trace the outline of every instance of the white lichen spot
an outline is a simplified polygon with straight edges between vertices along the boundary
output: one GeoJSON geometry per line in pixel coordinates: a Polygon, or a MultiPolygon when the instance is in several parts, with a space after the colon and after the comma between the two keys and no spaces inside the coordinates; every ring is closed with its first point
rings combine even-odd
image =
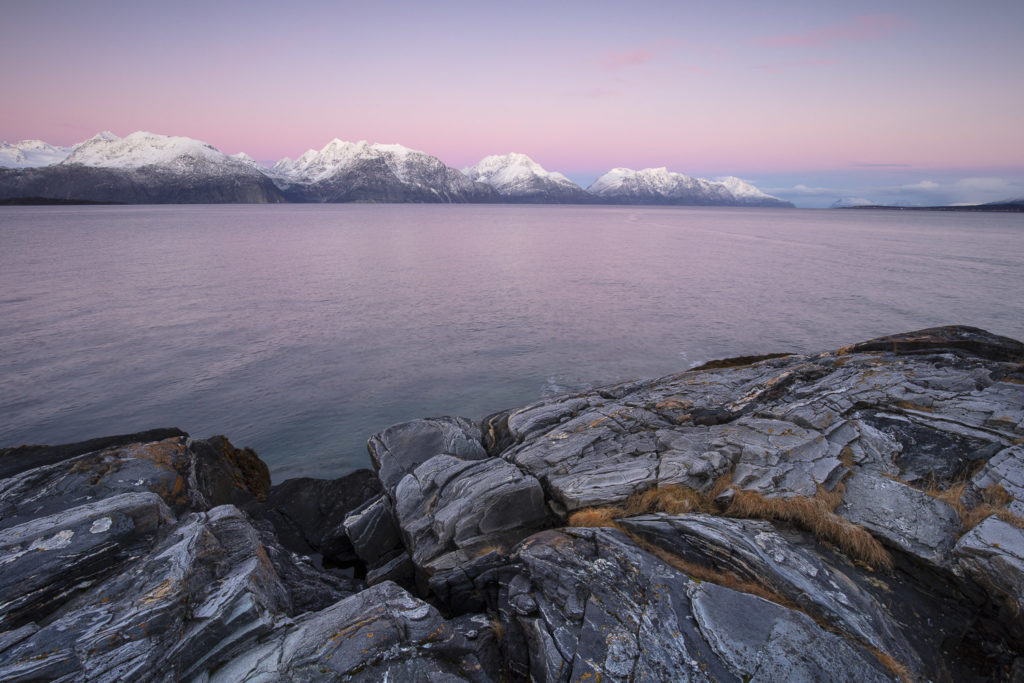
{"type": "Polygon", "coordinates": [[[108,515],[94,521],[90,527],[89,531],[94,534],[103,533],[109,530],[112,525],[112,519],[108,515]]]}
{"type": "Polygon", "coordinates": [[[74,531],[70,530],[62,530],[49,539],[36,539],[28,548],[29,551],[36,550],[44,551],[64,548],[70,545],[72,537],[74,536],[74,531]]]}

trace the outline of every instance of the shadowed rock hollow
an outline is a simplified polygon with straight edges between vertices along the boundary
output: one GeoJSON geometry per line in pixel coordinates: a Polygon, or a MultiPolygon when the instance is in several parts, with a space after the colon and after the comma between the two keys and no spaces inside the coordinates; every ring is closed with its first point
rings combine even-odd
{"type": "Polygon", "coordinates": [[[1024,344],[971,328],[948,326],[872,340],[827,353],[727,360],[672,376],[553,398],[477,421],[436,417],[393,426],[368,441],[373,468],[334,481],[292,480],[272,487],[262,462],[219,437],[197,441],[174,429],[55,447],[24,447],[0,452],[0,676],[5,680],[384,680],[768,680],[1022,680],[1024,666],[1024,344]]]}

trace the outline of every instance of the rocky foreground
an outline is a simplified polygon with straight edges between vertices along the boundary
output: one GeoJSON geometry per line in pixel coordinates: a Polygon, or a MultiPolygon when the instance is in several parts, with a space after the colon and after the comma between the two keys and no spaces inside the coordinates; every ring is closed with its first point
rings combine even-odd
{"type": "Polygon", "coordinates": [[[425,419],[392,427],[369,439],[374,469],[333,481],[298,479],[271,486],[266,468],[251,450],[234,448],[223,436],[197,441],[174,429],[55,447],[19,447],[0,454],[0,680],[148,680],[259,681],[336,679],[425,681],[468,680],[959,681],[1024,680],[1024,344],[971,328],[937,328],[870,341],[819,355],[725,360],[672,376],[551,399],[474,422],[461,418],[425,419]]]}

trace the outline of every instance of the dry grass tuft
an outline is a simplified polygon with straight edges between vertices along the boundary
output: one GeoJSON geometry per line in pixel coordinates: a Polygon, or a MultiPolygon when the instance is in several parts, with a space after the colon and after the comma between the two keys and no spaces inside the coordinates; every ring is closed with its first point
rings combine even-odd
{"type": "Polygon", "coordinates": [[[493,634],[499,643],[504,640],[505,630],[502,622],[496,617],[491,617],[490,624],[493,634]]]}
{"type": "Polygon", "coordinates": [[[924,491],[928,495],[947,504],[956,511],[961,521],[961,533],[965,533],[975,527],[982,521],[990,516],[995,515],[1001,520],[1018,528],[1024,529],[1024,518],[1005,509],[1014,499],[1001,485],[996,484],[981,490],[981,501],[973,507],[967,507],[962,500],[964,492],[967,486],[967,481],[942,489],[933,481],[924,491]]]}
{"type": "Polygon", "coordinates": [[[619,528],[615,520],[626,515],[626,511],[622,508],[618,507],[596,507],[581,509],[571,514],[568,519],[569,526],[576,527],[606,527],[619,528]]]}
{"type": "Polygon", "coordinates": [[[1009,510],[999,510],[994,514],[1001,520],[1019,529],[1024,529],[1024,518],[1008,511],[1009,510]]]}
{"type": "Polygon", "coordinates": [[[876,647],[862,643],[860,644],[873,655],[883,666],[900,679],[904,683],[911,683],[917,679],[907,667],[893,657],[876,647]]]}
{"type": "Polygon", "coordinates": [[[892,558],[882,545],[865,529],[838,516],[833,512],[841,503],[846,488],[841,483],[828,492],[819,486],[815,497],[767,498],[753,491],[737,490],[731,503],[723,512],[716,506],[715,498],[730,486],[730,476],[725,474],[706,494],[679,484],[655,488],[631,496],[622,507],[600,507],[580,510],[569,516],[569,525],[579,527],[619,527],[615,520],[622,517],[657,512],[672,514],[682,514],[694,512],[740,518],[764,519],[790,522],[814,534],[818,539],[836,546],[853,559],[862,562],[872,568],[892,567],[892,558]]]}
{"type": "Polygon", "coordinates": [[[847,468],[851,469],[855,466],[853,449],[848,445],[841,450],[839,457],[840,463],[847,468]]]}
{"type": "Polygon", "coordinates": [[[706,496],[691,488],[679,485],[673,485],[649,489],[643,493],[632,495],[624,505],[629,515],[643,514],[656,511],[671,514],[682,514],[691,512],[706,511],[707,503],[706,496]]]}
{"type": "Polygon", "coordinates": [[[838,516],[833,511],[841,500],[843,492],[838,486],[831,493],[820,490],[814,498],[796,496],[787,498],[767,498],[755,492],[738,490],[732,502],[725,512],[726,516],[761,519],[773,519],[792,523],[812,533],[819,539],[835,545],[853,559],[858,560],[874,568],[892,566],[892,558],[882,545],[865,529],[838,516]]]}

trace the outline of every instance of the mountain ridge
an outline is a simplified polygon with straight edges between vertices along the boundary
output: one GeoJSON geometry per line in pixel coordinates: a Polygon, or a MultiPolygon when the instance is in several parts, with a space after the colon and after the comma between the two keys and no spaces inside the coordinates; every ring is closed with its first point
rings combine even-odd
{"type": "Polygon", "coordinates": [[[614,168],[585,189],[558,172],[548,171],[525,154],[490,155],[462,170],[448,166],[435,156],[397,144],[348,142],[335,138],[319,150],[311,149],[294,159],[286,157],[266,168],[244,153],[229,156],[200,140],[138,131],[121,138],[106,130],[73,146],[59,147],[37,140],[0,144],[0,201],[39,198],[66,201],[136,203],[366,202],[643,204],[707,206],[793,206],[732,175],[716,182],[666,170],[614,168]]]}

